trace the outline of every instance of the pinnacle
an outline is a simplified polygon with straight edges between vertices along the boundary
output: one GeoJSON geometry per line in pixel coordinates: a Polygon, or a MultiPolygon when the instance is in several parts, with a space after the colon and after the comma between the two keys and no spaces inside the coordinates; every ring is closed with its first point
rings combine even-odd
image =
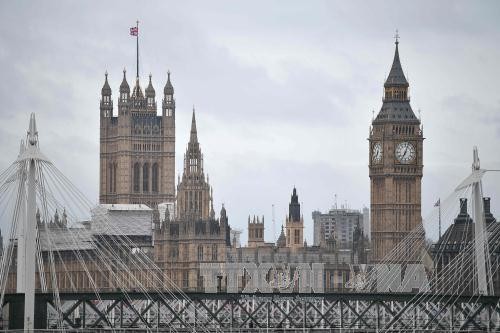
{"type": "Polygon", "coordinates": [[[195,114],[195,110],[193,105],[192,121],[191,126],[190,142],[193,143],[198,142],[197,135],[196,121],[195,114]]]}

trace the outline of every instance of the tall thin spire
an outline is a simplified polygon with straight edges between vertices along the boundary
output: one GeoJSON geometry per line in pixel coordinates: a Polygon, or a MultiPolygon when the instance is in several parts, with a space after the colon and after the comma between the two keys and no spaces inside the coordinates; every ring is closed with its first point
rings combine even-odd
{"type": "Polygon", "coordinates": [[[192,120],[190,136],[190,142],[195,143],[199,142],[198,141],[197,136],[197,132],[195,114],[195,109],[193,105],[193,107],[192,120]]]}
{"type": "Polygon", "coordinates": [[[396,85],[401,86],[409,86],[408,82],[404,74],[400,60],[398,47],[399,43],[399,35],[396,30],[395,41],[395,52],[393,61],[390,72],[388,76],[384,85],[386,87],[396,85]]]}

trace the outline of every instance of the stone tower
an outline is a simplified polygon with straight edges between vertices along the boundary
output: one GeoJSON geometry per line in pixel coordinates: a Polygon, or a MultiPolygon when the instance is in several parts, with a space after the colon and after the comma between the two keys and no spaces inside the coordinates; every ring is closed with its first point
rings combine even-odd
{"type": "Polygon", "coordinates": [[[287,247],[294,248],[301,248],[304,246],[303,237],[304,222],[300,212],[300,204],[298,201],[298,197],[297,192],[294,186],[291,197],[291,201],[289,205],[289,213],[286,219],[285,227],[286,229],[286,243],[287,247]]]}
{"type": "Polygon", "coordinates": [[[261,221],[258,216],[257,219],[254,215],[253,220],[251,220],[249,215],[248,220],[248,246],[251,247],[256,247],[263,246],[264,244],[264,217],[262,217],[262,221],[261,221]]]}
{"type": "MultiPolygon", "coordinates": [[[[154,247],[155,262],[163,270],[165,281],[171,281],[178,287],[185,291],[203,291],[203,279],[200,270],[200,265],[204,263],[216,263],[221,264],[226,261],[226,249],[230,244],[230,238],[231,230],[229,226],[226,209],[223,205],[220,212],[220,216],[217,220],[213,208],[212,189],[204,172],[203,157],[197,135],[197,129],[194,109],[193,111],[190,138],[184,158],[184,165],[182,177],[178,182],[177,191],[177,212],[174,219],[165,218],[164,222],[160,223],[158,218],[155,224],[154,247]]],[[[221,277],[217,279],[217,290],[223,287],[224,283],[221,277]]]]}
{"type": "Polygon", "coordinates": [[[193,109],[190,138],[186,152],[184,156],[184,168],[182,178],[178,183],[177,190],[177,216],[179,219],[204,220],[215,217],[212,198],[212,190],[207,178],[205,178],[203,162],[203,157],[198,140],[195,115],[195,110],[193,109]]]}
{"type": "MultiPolygon", "coordinates": [[[[373,247],[373,261],[381,261],[403,239],[413,230],[421,226],[421,185],[423,166],[423,135],[420,121],[415,115],[410,105],[409,84],[403,72],[400,61],[398,47],[399,42],[396,38],[395,53],[391,69],[384,86],[383,106],[371,125],[369,139],[369,171],[371,195],[371,236],[373,247]]],[[[403,259],[403,254],[410,256],[414,253],[419,253],[418,249],[408,248],[397,257],[403,259]]]]}
{"type": "Polygon", "coordinates": [[[113,116],[113,103],[111,95],[111,90],[106,73],[104,85],[101,92],[100,117],[100,203],[142,203],[152,206],[162,202],[173,202],[175,198],[175,101],[173,97],[174,92],[169,72],[164,90],[161,115],[157,116],[157,105],[151,75],[149,77],[149,82],[144,95],[138,77],[131,96],[125,70],[119,90],[118,107],[118,116],[113,116]]]}

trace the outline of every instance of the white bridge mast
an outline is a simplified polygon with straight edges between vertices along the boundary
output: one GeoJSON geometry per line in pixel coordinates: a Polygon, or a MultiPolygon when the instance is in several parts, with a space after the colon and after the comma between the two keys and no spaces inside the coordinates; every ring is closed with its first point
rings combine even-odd
{"type": "MultiPolygon", "coordinates": [[[[475,234],[475,250],[478,284],[478,291],[480,295],[488,295],[487,262],[489,258],[488,243],[488,238],[486,234],[486,230],[483,199],[481,177],[472,183],[472,204],[474,208],[475,234]]],[[[472,169],[473,173],[481,173],[480,162],[478,155],[478,151],[477,147],[474,147],[473,154],[473,160],[472,169]]]]}
{"type": "Polygon", "coordinates": [[[40,151],[38,145],[38,135],[36,125],[35,114],[31,113],[29,128],[27,134],[26,147],[21,148],[21,152],[17,161],[20,167],[21,181],[22,186],[26,185],[27,194],[20,207],[21,222],[19,226],[18,239],[18,256],[21,260],[17,266],[18,293],[24,293],[24,331],[33,331],[34,327],[35,295],[36,244],[37,233],[36,210],[36,165],[42,161],[48,161],[40,151]]]}
{"type": "Polygon", "coordinates": [[[472,201],[471,205],[473,209],[474,231],[474,241],[475,263],[477,274],[477,290],[480,295],[488,295],[493,289],[491,284],[491,280],[488,276],[487,272],[490,267],[487,231],[484,212],[484,208],[481,179],[488,170],[482,169],[480,167],[480,161],[478,155],[478,148],[474,146],[473,153],[472,173],[457,187],[456,191],[461,190],[472,185],[472,201]]]}

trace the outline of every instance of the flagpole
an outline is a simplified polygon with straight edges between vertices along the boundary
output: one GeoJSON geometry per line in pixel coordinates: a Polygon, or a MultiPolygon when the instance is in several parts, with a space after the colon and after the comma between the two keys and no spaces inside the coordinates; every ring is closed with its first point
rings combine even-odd
{"type": "Polygon", "coordinates": [[[440,197],[439,200],[439,240],[441,237],[441,208],[440,197]]]}
{"type": "Polygon", "coordinates": [[[136,21],[136,27],[137,31],[136,36],[136,77],[138,80],[139,76],[139,50],[138,35],[139,37],[138,25],[139,21],[136,21]]]}

